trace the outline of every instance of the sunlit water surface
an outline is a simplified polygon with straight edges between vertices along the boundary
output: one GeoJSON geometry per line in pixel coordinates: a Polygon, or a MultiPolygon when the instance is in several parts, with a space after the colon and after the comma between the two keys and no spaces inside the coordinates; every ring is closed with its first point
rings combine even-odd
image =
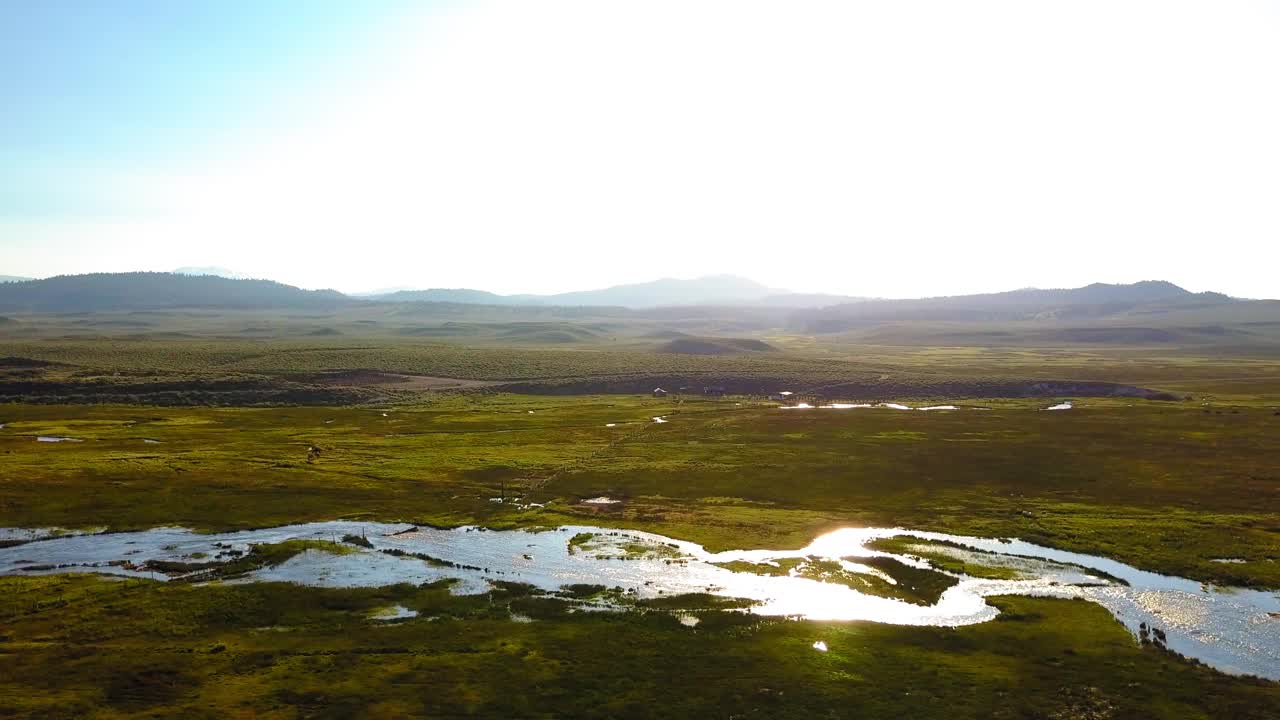
{"type": "MultiPolygon", "coordinates": [[[[749,612],[816,620],[869,621],[908,625],[959,626],[989,621],[999,613],[984,598],[1004,594],[1091,600],[1103,606],[1136,634],[1141,622],[1164,630],[1169,648],[1227,672],[1280,679],[1280,595],[1266,591],[1214,587],[1190,580],[1142,571],[1109,559],[1046,548],[1029,543],[890,528],[843,529],[821,536],[800,551],[744,550],[711,553],[696,544],[638,531],[576,526],[539,531],[487,531],[479,528],[435,529],[389,524],[338,521],[218,534],[201,534],[179,528],[160,528],[142,532],[60,536],[34,530],[0,529],[0,539],[40,539],[0,550],[0,575],[78,571],[167,579],[141,568],[147,560],[189,562],[228,559],[230,551],[248,552],[250,545],[297,539],[339,540],[348,534],[365,536],[374,549],[351,546],[351,555],[309,550],[277,566],[257,570],[244,581],[284,581],[320,587],[376,586],[456,578],[453,593],[484,593],[493,579],[527,583],[549,591],[577,583],[616,587],[637,598],[700,592],[755,601],[749,612]],[[759,563],[809,556],[840,561],[853,572],[878,573],[877,569],[855,563],[857,558],[888,556],[912,566],[927,567],[919,558],[869,550],[868,541],[896,535],[953,542],[993,554],[968,558],[979,564],[1017,569],[1020,580],[994,580],[958,575],[959,583],[945,591],[935,605],[923,606],[861,593],[847,586],[793,576],[774,576],[732,571],[714,564],[738,560],[759,563]],[[416,558],[388,555],[381,549],[420,553],[468,567],[445,567],[416,558]],[[594,533],[594,540],[571,548],[569,539],[580,533],[594,533]]],[[[962,556],[969,550],[947,549],[962,556]]]]}

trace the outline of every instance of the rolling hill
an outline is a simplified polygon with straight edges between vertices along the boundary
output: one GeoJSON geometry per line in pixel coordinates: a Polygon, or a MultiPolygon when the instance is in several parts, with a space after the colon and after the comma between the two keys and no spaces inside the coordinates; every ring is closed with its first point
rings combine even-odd
{"type": "Polygon", "coordinates": [[[1228,306],[1240,301],[1218,293],[1192,293],[1174,284],[1163,281],[1144,281],[1131,284],[1094,284],[1074,289],[1027,289],[998,293],[902,300],[871,300],[797,312],[792,321],[797,328],[812,332],[838,332],[881,323],[911,321],[952,322],[1001,322],[1025,320],[1085,320],[1107,317],[1143,309],[1153,312],[1228,306]]]}
{"type": "Polygon", "coordinates": [[[708,337],[691,337],[678,337],[667,342],[657,348],[657,352],[664,353],[700,355],[728,355],[757,352],[774,352],[778,349],[761,340],[744,338],[708,337]]]}
{"type": "Polygon", "coordinates": [[[0,310],[12,312],[86,312],[194,307],[240,309],[331,308],[354,302],[345,296],[332,290],[309,291],[271,281],[229,279],[211,275],[194,276],[168,273],[140,272],[62,276],[27,282],[0,285],[0,310]]]}
{"type": "Polygon", "coordinates": [[[291,317],[275,325],[256,320],[244,326],[210,321],[199,333],[220,332],[244,336],[293,335],[305,337],[365,336],[378,333],[425,340],[460,340],[514,345],[629,344],[675,354],[727,354],[767,352],[771,347],[746,347],[724,340],[780,331],[794,335],[835,335],[838,342],[874,345],[1007,346],[1140,345],[1280,348],[1280,302],[1238,300],[1219,293],[1193,293],[1164,280],[1064,289],[1028,289],[976,295],[896,300],[861,300],[815,307],[842,296],[771,293],[765,286],[730,276],[692,280],[664,280],[582,293],[541,296],[507,296],[467,289],[395,292],[375,300],[349,297],[332,290],[311,291],[271,281],[231,279],[218,276],[144,272],[66,276],[0,285],[0,314],[21,317],[29,313],[95,313],[93,320],[9,324],[7,333],[119,333],[194,332],[184,324],[143,324],[136,318],[105,318],[106,313],[190,308],[259,311],[345,311],[341,318],[291,317]],[[751,299],[726,299],[747,292],[767,293],[751,299]]]}
{"type": "Polygon", "coordinates": [[[1094,284],[1080,288],[1051,290],[1029,289],[1002,293],[909,300],[870,301],[794,312],[788,324],[792,332],[842,335],[847,342],[881,345],[927,345],[979,347],[1092,345],[1234,347],[1268,348],[1268,353],[1280,346],[1280,300],[1240,300],[1215,292],[1194,293],[1162,280],[1122,285],[1094,284]]]}
{"type": "Polygon", "coordinates": [[[494,305],[515,305],[527,303],[519,298],[528,296],[505,296],[486,291],[462,288],[451,289],[437,288],[422,290],[403,290],[382,294],[364,295],[365,298],[382,302],[426,302],[494,305]]]}

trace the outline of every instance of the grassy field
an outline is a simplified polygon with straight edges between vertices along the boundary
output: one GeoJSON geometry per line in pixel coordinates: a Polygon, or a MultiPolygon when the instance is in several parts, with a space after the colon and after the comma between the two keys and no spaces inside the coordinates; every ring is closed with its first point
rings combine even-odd
{"type": "Polygon", "coordinates": [[[662,400],[621,396],[534,397],[490,394],[445,397],[428,406],[383,408],[180,408],[7,406],[0,438],[0,525],[135,528],[174,523],[209,529],[253,527],[346,517],[456,524],[478,522],[499,526],[590,521],[647,529],[703,543],[712,548],[801,546],[824,530],[847,524],[893,525],[989,536],[1014,536],[1078,551],[1105,554],[1140,567],[1223,583],[1280,587],[1280,490],[1274,459],[1280,448],[1280,418],[1267,409],[1210,410],[1185,403],[1082,399],[1071,412],[1042,412],[1043,400],[958,402],[993,409],[926,412],[879,409],[782,411],[775,404],[730,399],[662,400]],[[516,510],[488,500],[505,493],[548,503],[546,509],[516,510]],[[604,493],[625,501],[613,506],[582,505],[578,501],[604,493]],[[37,443],[40,435],[80,438],[80,443],[37,443]]]}
{"type": "Polygon", "coordinates": [[[0,401],[36,403],[127,403],[149,405],[346,405],[378,402],[415,403],[425,399],[413,378],[454,379],[508,391],[541,394],[638,393],[660,386],[669,389],[720,386],[730,392],[762,395],[785,389],[833,398],[890,399],[904,398],[1146,395],[1259,406],[1280,406],[1280,377],[1276,358],[1256,353],[1220,355],[1123,347],[1089,348],[990,349],[967,347],[927,348],[846,345],[837,339],[820,340],[779,335],[765,338],[780,351],[709,355],[656,352],[654,344],[621,349],[602,342],[571,348],[552,346],[501,346],[401,339],[192,339],[120,338],[21,340],[0,338],[0,401]]]}
{"type": "MultiPolygon", "coordinates": [[[[756,308],[660,308],[643,312],[612,308],[512,308],[440,304],[367,304],[329,312],[181,310],[20,315],[0,325],[0,400],[73,403],[104,402],[175,405],[329,405],[419,401],[422,395],[403,383],[352,381],[339,373],[403,374],[495,383],[517,392],[548,393],[638,392],[655,387],[720,385],[733,392],[763,394],[784,389],[847,397],[999,397],[1060,394],[1042,383],[1104,383],[1226,402],[1280,404],[1280,341],[1272,337],[1277,323],[1238,317],[1227,335],[1205,335],[1214,342],[1136,342],[1123,333],[1107,341],[1044,332],[1055,323],[983,323],[878,325],[857,333],[801,334],[791,324],[790,310],[756,308]]],[[[1085,396],[1109,395],[1116,387],[1080,387],[1064,393],[1085,396]]]]}
{"type": "MultiPolygon", "coordinates": [[[[27,317],[0,338],[0,460],[0,526],[125,530],[177,524],[212,531],[344,518],[502,528],[576,523],[645,529],[719,548],[800,548],[822,532],[849,525],[883,525],[1029,540],[1213,583],[1280,589],[1280,369],[1265,349],[1212,352],[1197,347],[868,345],[846,336],[806,337],[758,326],[733,330],[778,349],[716,356],[658,352],[672,338],[599,318],[523,323],[400,332],[419,318],[360,331],[361,318],[261,318],[263,333],[245,316],[191,319],[188,337],[166,336],[174,317],[132,328],[63,318],[34,327],[27,317]],[[759,393],[794,388],[802,397],[960,406],[956,411],[901,411],[883,408],[782,410],[759,393]],[[1169,401],[1107,395],[1117,387],[1151,388],[1192,399],[1169,401]],[[688,383],[695,391],[656,399],[635,390],[688,383]],[[710,384],[726,385],[726,398],[699,394],[710,384]],[[1065,398],[1075,401],[1070,412],[1042,411],[1065,398]],[[581,502],[601,494],[621,501],[607,506],[581,502]],[[495,496],[545,504],[522,509],[495,496]]],[[[1009,718],[1274,717],[1280,685],[1226,676],[1138,642],[1101,608],[1081,602],[1000,597],[1000,620],[958,630],[767,620],[680,599],[701,622],[687,628],[665,607],[625,613],[571,613],[571,605],[508,586],[481,597],[455,597],[439,586],[330,591],[272,584],[199,586],[62,576],[0,578],[0,713],[22,717],[674,717],[1005,717],[1009,718]],[[389,623],[372,616],[395,604],[421,612],[417,618],[389,623]]],[[[943,587],[925,576],[899,592],[912,601],[932,600],[943,587]]]]}
{"type": "Polygon", "coordinates": [[[0,621],[6,633],[0,651],[0,713],[28,717],[139,717],[393,718],[406,717],[600,718],[719,717],[766,718],[908,717],[919,718],[1271,718],[1280,701],[1280,685],[1220,675],[1134,641],[1103,609],[1083,602],[998,597],[999,621],[959,629],[911,628],[862,623],[823,623],[765,619],[724,611],[685,610],[702,621],[691,629],[668,612],[572,613],[564,602],[525,596],[519,586],[476,597],[452,597],[443,586],[395,586],[373,590],[318,590],[278,584],[192,586],[144,581],[111,582],[84,576],[0,579],[0,621]],[[418,617],[396,622],[376,620],[377,611],[395,605],[419,612],[418,617]],[[820,640],[830,649],[824,653],[812,648],[820,640]]]}

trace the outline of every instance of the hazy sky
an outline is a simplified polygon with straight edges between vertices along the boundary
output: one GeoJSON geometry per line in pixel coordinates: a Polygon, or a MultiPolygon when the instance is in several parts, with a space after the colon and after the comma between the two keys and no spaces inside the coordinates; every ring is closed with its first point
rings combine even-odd
{"type": "Polygon", "coordinates": [[[503,292],[556,292],[671,276],[734,273],[790,289],[884,296],[910,296],[1160,278],[1244,296],[1280,297],[1280,2],[1150,0],[859,2],[513,0],[509,2],[12,0],[0,14],[0,274],[31,275],[215,265],[309,287],[478,287],[503,292]]]}

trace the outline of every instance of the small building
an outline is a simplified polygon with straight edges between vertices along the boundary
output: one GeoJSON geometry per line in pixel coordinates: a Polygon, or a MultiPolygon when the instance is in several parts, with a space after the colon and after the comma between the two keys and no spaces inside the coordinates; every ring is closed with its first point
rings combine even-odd
{"type": "Polygon", "coordinates": [[[703,395],[712,396],[722,396],[726,394],[725,386],[705,386],[703,389],[703,395]]]}
{"type": "Polygon", "coordinates": [[[663,389],[659,387],[652,390],[652,396],[656,398],[660,398],[668,396],[668,392],[663,389]]]}
{"type": "Polygon", "coordinates": [[[772,401],[787,401],[791,400],[794,393],[790,391],[781,391],[769,395],[768,399],[772,401]]]}

